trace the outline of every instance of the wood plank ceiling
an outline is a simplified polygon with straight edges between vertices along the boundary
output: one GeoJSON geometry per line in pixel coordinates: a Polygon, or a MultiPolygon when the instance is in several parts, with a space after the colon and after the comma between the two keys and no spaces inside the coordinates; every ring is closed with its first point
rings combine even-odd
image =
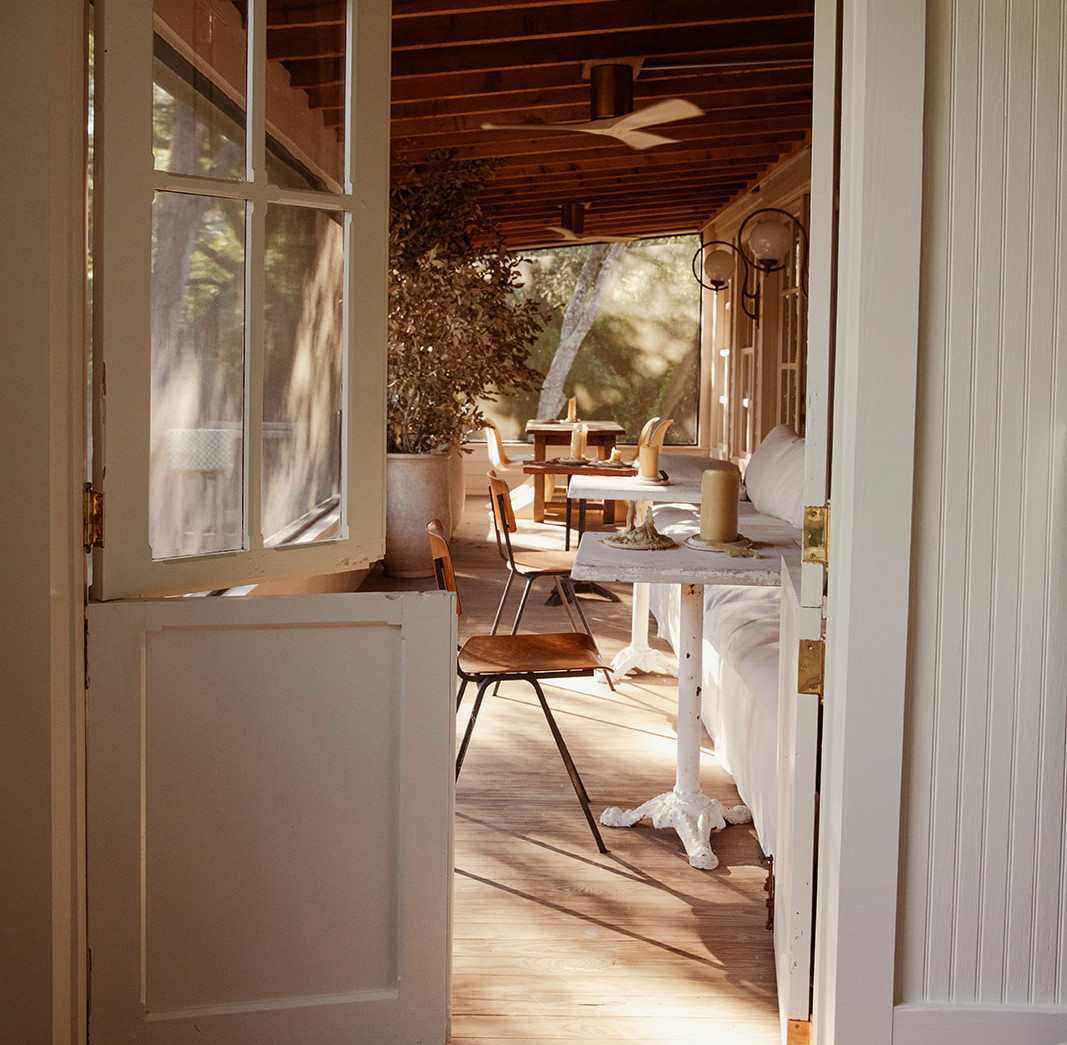
{"type": "MultiPolygon", "coordinates": [[[[393,0],[392,102],[393,177],[402,179],[431,149],[453,149],[457,158],[495,158],[500,165],[482,200],[495,211],[508,245],[516,248],[567,242],[547,228],[560,225],[563,205],[583,204],[584,236],[642,237],[693,231],[810,140],[814,0],[393,0]],[[703,114],[647,129],[677,140],[638,151],[604,134],[547,130],[550,125],[587,122],[592,118],[588,66],[636,60],[632,89],[635,112],[668,98],[688,98],[703,114]],[[520,130],[486,130],[485,122],[522,125],[520,130]]],[[[290,0],[270,3],[269,55],[284,62],[328,121],[340,122],[341,62],[329,49],[343,4],[318,0],[290,0]]]]}

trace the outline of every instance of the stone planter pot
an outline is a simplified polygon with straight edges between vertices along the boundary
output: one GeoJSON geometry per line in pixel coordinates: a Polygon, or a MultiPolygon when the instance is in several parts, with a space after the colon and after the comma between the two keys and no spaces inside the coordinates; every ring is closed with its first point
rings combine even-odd
{"type": "Polygon", "coordinates": [[[450,493],[452,524],[449,531],[450,535],[454,534],[462,519],[466,497],[464,475],[464,460],[467,455],[456,449],[451,459],[450,480],[450,493]]]}
{"type": "Polygon", "coordinates": [[[425,526],[432,519],[439,518],[449,534],[452,530],[452,485],[453,463],[451,454],[404,454],[388,453],[386,457],[386,543],[383,567],[386,574],[398,578],[432,577],[434,573],[425,526]]]}

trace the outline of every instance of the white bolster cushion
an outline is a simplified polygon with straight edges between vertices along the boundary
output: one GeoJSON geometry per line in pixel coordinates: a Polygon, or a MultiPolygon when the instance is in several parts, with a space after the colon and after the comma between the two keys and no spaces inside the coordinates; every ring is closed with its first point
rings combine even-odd
{"type": "Polygon", "coordinates": [[[732,462],[710,457],[672,453],[660,453],[658,460],[659,467],[668,474],[674,482],[700,482],[705,470],[737,470],[737,466],[732,462]]]}

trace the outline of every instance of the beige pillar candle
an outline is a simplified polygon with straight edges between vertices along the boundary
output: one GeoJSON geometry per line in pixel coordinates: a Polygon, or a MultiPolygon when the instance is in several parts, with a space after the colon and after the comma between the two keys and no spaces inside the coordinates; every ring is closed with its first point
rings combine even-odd
{"type": "Polygon", "coordinates": [[[738,471],[731,469],[710,469],[703,472],[701,489],[700,536],[702,540],[720,542],[737,540],[738,532],[738,506],[740,479],[738,471]]]}
{"type": "Polygon", "coordinates": [[[576,424],[572,430],[570,449],[570,457],[573,459],[583,459],[585,455],[588,429],[585,424],[576,424]]]}
{"type": "Polygon", "coordinates": [[[654,446],[641,445],[638,450],[638,474],[640,478],[655,479],[659,477],[658,464],[659,448],[654,446]]]}
{"type": "Polygon", "coordinates": [[[612,448],[611,453],[609,458],[610,462],[622,462],[622,448],[617,446],[612,448]]]}
{"type": "Polygon", "coordinates": [[[576,399],[572,397],[568,399],[567,415],[567,419],[570,423],[576,421],[576,399]]]}

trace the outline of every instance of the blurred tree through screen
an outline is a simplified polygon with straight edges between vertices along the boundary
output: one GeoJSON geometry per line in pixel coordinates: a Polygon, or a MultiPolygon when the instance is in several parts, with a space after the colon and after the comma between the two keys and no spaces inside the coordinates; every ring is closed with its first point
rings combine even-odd
{"type": "Polygon", "coordinates": [[[547,376],[543,389],[497,399],[483,408],[496,421],[506,439],[522,439],[529,419],[564,416],[568,397],[576,397],[579,419],[615,420],[627,430],[622,442],[633,443],[646,420],[654,415],[675,420],[667,434],[668,444],[695,444],[698,440],[700,294],[689,265],[699,240],[693,235],[604,244],[583,244],[523,252],[525,285],[519,294],[540,301],[552,316],[531,351],[530,365],[547,376]]]}

